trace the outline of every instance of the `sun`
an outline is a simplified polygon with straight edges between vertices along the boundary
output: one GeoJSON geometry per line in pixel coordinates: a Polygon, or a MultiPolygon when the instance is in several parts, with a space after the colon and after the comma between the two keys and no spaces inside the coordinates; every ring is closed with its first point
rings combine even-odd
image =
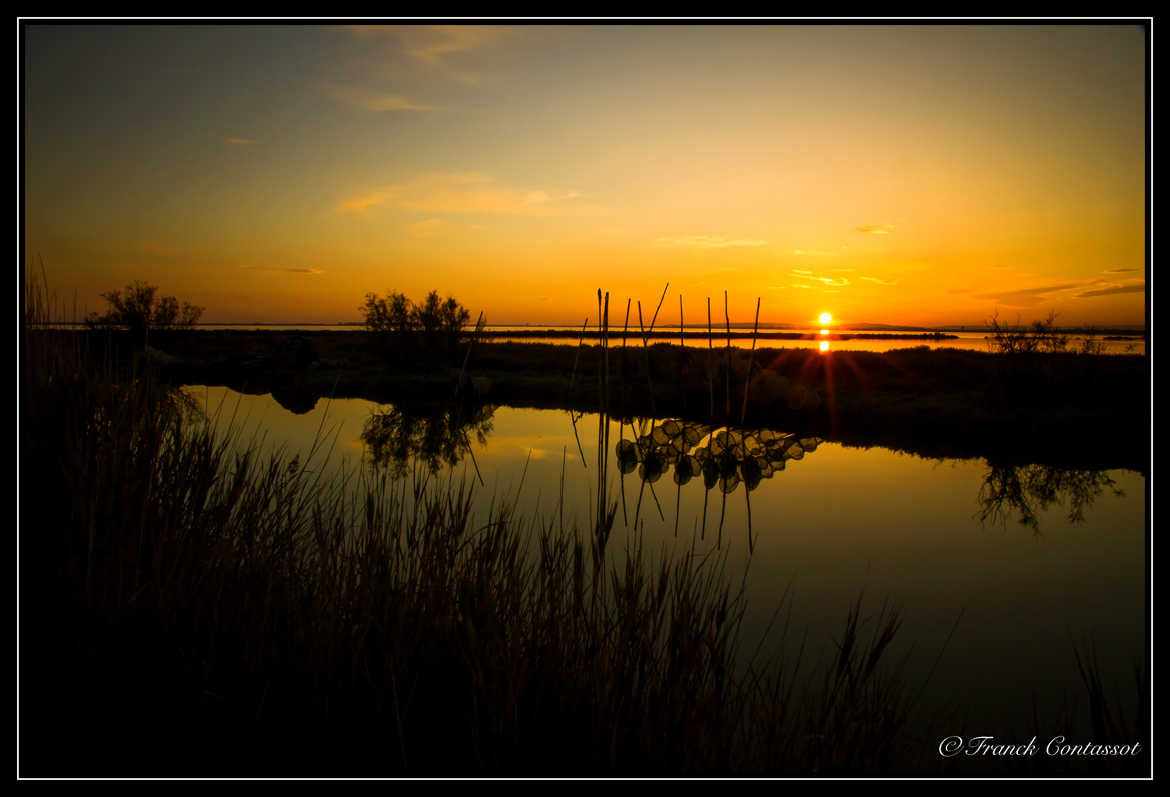
{"type": "Polygon", "coordinates": [[[830,324],[832,320],[831,314],[827,312],[823,312],[819,317],[819,321],[822,326],[826,326],[830,324]]]}

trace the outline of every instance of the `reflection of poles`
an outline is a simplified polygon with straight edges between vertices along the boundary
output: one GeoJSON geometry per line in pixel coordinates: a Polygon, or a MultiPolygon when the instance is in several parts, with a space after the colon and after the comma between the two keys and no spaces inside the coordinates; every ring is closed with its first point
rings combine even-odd
{"type": "MultiPolygon", "coordinates": [[[[625,471],[620,468],[620,489],[623,517],[623,523],[626,528],[629,529],[629,524],[626,506],[626,500],[624,488],[625,471]]],[[[621,426],[619,426],[619,447],[623,438],[623,430],[621,426]]]]}
{"type": "Polygon", "coordinates": [[[640,507],[647,482],[642,477],[640,486],[638,499],[636,503],[634,523],[635,530],[636,528],[637,530],[640,513],[640,507]]]}
{"type": "Polygon", "coordinates": [[[576,425],[577,419],[573,410],[570,410],[570,415],[574,436],[578,447],[580,458],[584,468],[587,469],[587,464],[579,438],[576,425]]]}
{"type": "Polygon", "coordinates": [[[700,540],[705,540],[705,531],[708,507],[708,500],[710,489],[705,489],[704,493],[703,516],[701,534],[700,540]]]}
{"type": "Polygon", "coordinates": [[[721,489],[721,510],[720,521],[718,531],[717,548],[721,548],[722,532],[724,524],[726,505],[727,495],[728,494],[721,489]]]}
{"type": "Polygon", "coordinates": [[[661,520],[665,521],[665,517],[659,499],[657,499],[656,493],[651,482],[649,486],[652,498],[653,498],[661,520]]]}
{"type": "Polygon", "coordinates": [[[470,439],[465,428],[460,429],[462,435],[478,479],[482,488],[484,485],[484,481],[480,472],[472,447],[470,439]]]}
{"type": "Polygon", "coordinates": [[[560,531],[563,537],[564,531],[564,485],[565,471],[567,459],[567,446],[563,446],[562,466],[559,487],[559,494],[558,505],[559,511],[560,531]]]}
{"type": "Polygon", "coordinates": [[[678,531],[679,517],[681,505],[681,481],[676,481],[676,508],[674,528],[674,536],[678,537],[678,531]]]}
{"type": "Polygon", "coordinates": [[[752,528],[752,519],[750,501],[750,490],[745,480],[745,498],[747,514],[748,528],[748,533],[749,553],[754,553],[754,544],[752,528]]]}

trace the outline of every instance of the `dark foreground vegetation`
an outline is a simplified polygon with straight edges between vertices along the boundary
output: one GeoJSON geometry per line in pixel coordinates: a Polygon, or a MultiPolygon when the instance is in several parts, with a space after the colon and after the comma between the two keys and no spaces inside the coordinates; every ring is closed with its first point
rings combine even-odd
{"type": "Polygon", "coordinates": [[[502,499],[485,522],[475,522],[469,486],[415,479],[321,483],[316,456],[259,460],[190,412],[145,360],[126,373],[88,338],[48,330],[23,336],[20,568],[20,773],[26,776],[295,776],[873,773],[899,767],[909,704],[883,669],[884,655],[900,624],[894,613],[866,619],[859,606],[846,620],[836,658],[797,689],[792,662],[749,661],[740,648],[741,582],[718,558],[652,556],[635,546],[606,551],[615,508],[601,497],[602,518],[581,531],[523,516],[502,499]]]}
{"type": "MultiPolygon", "coordinates": [[[[468,399],[514,406],[596,411],[603,360],[608,364],[608,402],[614,417],[671,417],[779,428],[850,445],[879,445],[932,457],[985,457],[998,464],[1050,464],[1090,468],[1125,467],[1145,472],[1148,468],[1148,370],[1145,356],[1030,351],[1007,354],[919,347],[881,353],[848,351],[826,353],[805,349],[698,348],[630,341],[624,347],[612,336],[608,346],[477,342],[436,349],[415,345],[395,346],[384,337],[364,332],[232,331],[177,331],[155,334],[153,358],[178,383],[224,385],[245,393],[270,393],[292,412],[309,411],[321,397],[362,398],[386,402],[448,400],[457,393],[468,399]]],[[[121,346],[117,333],[99,333],[111,336],[89,345],[121,346]]]]}
{"type": "MultiPolygon", "coordinates": [[[[433,353],[392,352],[360,337],[189,332],[154,335],[150,350],[116,334],[25,329],[21,349],[20,774],[27,776],[713,775],[964,774],[965,761],[938,762],[933,740],[909,733],[913,705],[886,662],[900,623],[896,613],[867,618],[860,603],[835,635],[838,646],[829,662],[756,661],[738,634],[744,608],[740,578],[715,557],[655,555],[608,540],[617,505],[600,492],[597,515],[579,530],[520,514],[501,497],[485,521],[473,511],[472,487],[415,476],[397,480],[357,475],[348,483],[319,481],[320,455],[261,458],[234,445],[228,430],[191,415],[173,385],[219,373],[261,388],[344,395],[375,374],[373,389],[538,396],[543,403],[631,411],[679,406],[694,412],[757,417],[777,406],[831,423],[822,408],[851,379],[891,391],[895,372],[940,380],[910,355],[855,369],[791,352],[755,352],[764,369],[747,379],[747,352],[708,379],[704,360],[666,349],[611,351],[609,380],[595,349],[565,352],[521,346],[476,347],[467,371],[433,353]],[[718,391],[717,377],[750,384],[718,391]]],[[[1093,708],[1099,743],[1129,743],[1142,731],[1141,716],[1110,712],[1103,696],[1093,708]]],[[[1044,773],[1089,770],[1098,774],[1146,771],[1146,758],[1040,761],[1044,773]]],[[[1022,367],[1012,379],[1068,379],[1061,364],[1037,376],[1022,367]]],[[[1127,396],[1128,362],[1108,360],[1122,384],[1113,388],[1127,396]]],[[[41,311],[34,295],[25,308],[35,319],[41,311]]]]}

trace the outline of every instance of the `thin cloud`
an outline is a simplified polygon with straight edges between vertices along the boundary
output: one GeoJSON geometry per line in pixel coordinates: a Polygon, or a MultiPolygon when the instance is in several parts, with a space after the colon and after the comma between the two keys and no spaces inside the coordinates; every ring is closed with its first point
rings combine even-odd
{"type": "Polygon", "coordinates": [[[1084,286],[1080,283],[1070,283],[1072,284],[1053,285],[1027,289],[1021,289],[998,292],[989,292],[978,295],[974,298],[994,301],[1012,307],[1032,307],[1050,301],[1050,294],[1077,289],[1084,286]]]}
{"type": "Polygon", "coordinates": [[[481,75],[468,69],[465,63],[468,56],[491,46],[515,34],[515,29],[505,27],[452,25],[448,26],[354,26],[349,29],[358,37],[387,36],[395,40],[409,59],[422,68],[438,73],[454,81],[466,84],[480,83],[481,75]]]}
{"type": "Polygon", "coordinates": [[[821,283],[827,286],[840,287],[844,287],[850,284],[849,279],[844,277],[837,279],[830,277],[818,276],[808,271],[793,269],[791,272],[793,277],[799,279],[817,282],[821,283]]]}
{"type": "Polygon", "coordinates": [[[874,234],[888,234],[895,229],[895,225],[891,224],[879,224],[875,225],[865,225],[859,226],[855,229],[860,232],[874,234]]]}
{"type": "Polygon", "coordinates": [[[839,253],[835,252],[820,250],[794,249],[791,253],[796,256],[831,257],[836,257],[839,253]]]}
{"type": "Polygon", "coordinates": [[[873,277],[862,276],[858,279],[869,281],[885,286],[894,286],[898,285],[898,281],[888,281],[873,277]]]}
{"type": "Polygon", "coordinates": [[[1117,274],[1137,272],[1137,269],[1129,268],[1118,268],[1116,269],[1108,269],[1103,271],[1102,273],[1109,274],[1117,274]]]}
{"type": "Polygon", "coordinates": [[[548,216],[580,216],[603,215],[607,212],[605,208],[562,199],[556,191],[513,187],[500,184],[491,176],[479,173],[447,173],[423,175],[408,181],[374,189],[339,202],[338,209],[344,212],[366,213],[377,206],[433,213],[467,213],[548,216]]]}
{"type": "Polygon", "coordinates": [[[1081,293],[1075,295],[1075,298],[1087,298],[1110,295],[1129,293],[1144,293],[1145,287],[1144,283],[1133,285],[1115,286],[1107,288],[1088,291],[1081,293]]]}
{"type": "Polygon", "coordinates": [[[277,267],[272,267],[250,266],[240,266],[241,269],[269,273],[292,273],[297,274],[318,275],[326,272],[322,269],[303,267],[287,267],[283,268],[277,267]]]}
{"type": "Polygon", "coordinates": [[[667,245],[700,248],[756,247],[766,245],[768,241],[753,239],[730,239],[720,236],[684,236],[680,237],[661,237],[657,239],[658,243],[667,245]]]}
{"type": "Polygon", "coordinates": [[[323,89],[327,96],[338,102],[372,112],[426,111],[437,110],[435,106],[418,104],[401,94],[374,91],[358,87],[332,83],[324,83],[323,89]]]}
{"type": "Polygon", "coordinates": [[[225,137],[224,142],[229,144],[238,145],[245,145],[254,143],[254,140],[241,137],[225,137]]]}

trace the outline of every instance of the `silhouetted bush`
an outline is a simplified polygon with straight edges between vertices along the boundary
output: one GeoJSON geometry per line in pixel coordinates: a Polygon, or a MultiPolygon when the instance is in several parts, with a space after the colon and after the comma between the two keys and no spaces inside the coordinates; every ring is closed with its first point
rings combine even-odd
{"type": "Polygon", "coordinates": [[[367,330],[377,334],[396,348],[417,343],[430,353],[440,350],[447,354],[453,350],[464,327],[470,319],[470,312],[452,297],[441,300],[437,291],[431,291],[421,304],[415,304],[402,293],[393,291],[383,298],[373,293],[367,293],[364,305],[360,309],[364,316],[367,330]]]}
{"type": "Polygon", "coordinates": [[[1069,339],[1067,335],[1058,331],[1055,326],[1055,313],[1050,313],[1046,321],[1035,321],[1029,327],[1002,325],[998,322],[998,316],[992,318],[989,323],[991,331],[989,339],[993,353],[1016,354],[1042,352],[1055,353],[1067,351],[1069,339]]]}
{"type": "Polygon", "coordinates": [[[151,329],[162,330],[178,327],[187,328],[194,326],[202,314],[204,308],[185,302],[181,305],[175,296],[157,296],[158,287],[136,279],[123,290],[115,290],[101,295],[111,306],[105,314],[90,313],[86,320],[88,326],[102,328],[121,328],[141,333],[145,337],[151,329]]]}

